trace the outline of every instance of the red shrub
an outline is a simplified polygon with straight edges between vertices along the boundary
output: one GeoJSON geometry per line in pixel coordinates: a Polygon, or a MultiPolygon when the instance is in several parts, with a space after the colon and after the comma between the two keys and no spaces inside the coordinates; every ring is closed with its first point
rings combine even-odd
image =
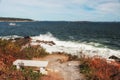
{"type": "Polygon", "coordinates": [[[120,64],[115,62],[108,63],[105,59],[98,58],[94,58],[89,61],[90,63],[89,62],[90,66],[90,67],[92,70],[92,75],[96,77],[100,80],[114,80],[115,77],[117,79],[115,80],[120,80],[120,75],[119,77],[120,73],[120,64]]]}

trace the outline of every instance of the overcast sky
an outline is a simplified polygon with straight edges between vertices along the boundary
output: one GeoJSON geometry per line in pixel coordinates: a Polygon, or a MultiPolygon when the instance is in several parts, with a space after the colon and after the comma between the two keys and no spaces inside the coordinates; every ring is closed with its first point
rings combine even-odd
{"type": "Polygon", "coordinates": [[[0,0],[0,17],[12,17],[25,18],[29,18],[42,21],[44,20],[51,21],[62,21],[60,20],[69,21],[120,21],[120,0],[0,0]]]}

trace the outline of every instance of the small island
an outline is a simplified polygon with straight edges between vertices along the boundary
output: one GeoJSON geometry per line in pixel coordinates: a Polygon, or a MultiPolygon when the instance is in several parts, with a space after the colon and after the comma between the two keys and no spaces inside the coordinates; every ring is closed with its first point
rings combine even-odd
{"type": "Polygon", "coordinates": [[[0,17],[0,22],[30,22],[35,20],[23,18],[17,18],[5,17],[0,17]]]}

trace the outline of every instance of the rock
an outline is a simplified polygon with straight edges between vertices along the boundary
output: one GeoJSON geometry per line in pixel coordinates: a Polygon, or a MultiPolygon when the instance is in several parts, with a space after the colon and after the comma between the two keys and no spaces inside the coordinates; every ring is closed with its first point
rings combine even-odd
{"type": "Polygon", "coordinates": [[[13,40],[20,40],[22,38],[16,38],[13,40]]]}
{"type": "Polygon", "coordinates": [[[120,58],[113,55],[109,57],[109,59],[113,59],[118,62],[120,62],[120,58]]]}
{"type": "Polygon", "coordinates": [[[30,36],[25,36],[24,39],[31,39],[30,36]]]}
{"type": "Polygon", "coordinates": [[[51,46],[55,45],[56,44],[52,41],[48,41],[40,40],[36,40],[36,42],[41,43],[47,44],[51,46]]]}
{"type": "Polygon", "coordinates": [[[37,43],[41,43],[41,40],[36,40],[37,43]]]}
{"type": "Polygon", "coordinates": [[[52,41],[50,41],[48,42],[52,45],[54,45],[56,44],[52,41]]]}
{"type": "Polygon", "coordinates": [[[30,41],[32,40],[30,36],[25,36],[24,39],[30,41]]]}

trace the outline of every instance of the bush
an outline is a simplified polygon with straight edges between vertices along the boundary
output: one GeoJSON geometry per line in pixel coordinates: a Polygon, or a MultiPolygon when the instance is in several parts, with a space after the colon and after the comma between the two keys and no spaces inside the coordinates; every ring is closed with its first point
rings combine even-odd
{"type": "Polygon", "coordinates": [[[90,80],[120,80],[120,76],[119,78],[120,74],[120,64],[118,64],[114,62],[109,63],[105,60],[107,59],[102,59],[98,57],[93,57],[95,58],[82,58],[80,68],[81,73],[84,73],[85,74],[87,79],[90,80]]]}
{"type": "Polygon", "coordinates": [[[0,70],[0,80],[40,80],[40,79],[42,75],[42,74],[38,72],[34,72],[32,68],[25,68],[20,70],[16,70],[16,67],[14,66],[7,67],[7,66],[3,68],[0,70]]]}
{"type": "Polygon", "coordinates": [[[39,80],[42,75],[41,73],[37,72],[32,72],[34,71],[30,68],[24,68],[23,70],[22,68],[22,73],[25,79],[26,80],[39,80]]]}
{"type": "Polygon", "coordinates": [[[40,79],[41,75],[40,73],[33,72],[33,70],[28,68],[21,71],[17,70],[16,69],[13,65],[12,67],[13,61],[15,61],[17,58],[22,59],[30,59],[34,57],[43,57],[49,54],[41,47],[39,46],[32,46],[30,45],[26,46],[26,45],[29,41],[30,40],[23,41],[22,39],[18,40],[17,39],[17,43],[15,40],[4,40],[0,39],[0,80],[36,80],[40,79]],[[20,40],[20,44],[19,42],[20,40]]]}
{"type": "Polygon", "coordinates": [[[12,39],[7,40],[3,39],[5,40],[0,39],[0,52],[1,52],[7,55],[10,55],[16,58],[29,59],[33,58],[34,57],[43,57],[49,54],[45,51],[46,50],[39,45],[35,46],[27,45],[26,46],[24,45],[30,42],[30,40],[29,39],[25,39],[11,40],[12,39]]]}
{"type": "Polygon", "coordinates": [[[21,47],[16,44],[13,42],[9,42],[5,47],[5,52],[6,54],[10,54],[14,55],[20,52],[21,47]]]}
{"type": "Polygon", "coordinates": [[[4,40],[0,39],[0,47],[3,53],[8,55],[9,54],[14,56],[15,55],[20,52],[21,46],[20,46],[11,40],[4,40]]]}
{"type": "MultiPolygon", "coordinates": [[[[21,51],[20,55],[25,55],[24,56],[24,58],[31,59],[34,57],[43,57],[49,54],[49,53],[46,52],[45,49],[39,46],[29,46],[25,48],[21,51]]],[[[23,56],[21,56],[21,57],[22,57],[23,56]]]]}

